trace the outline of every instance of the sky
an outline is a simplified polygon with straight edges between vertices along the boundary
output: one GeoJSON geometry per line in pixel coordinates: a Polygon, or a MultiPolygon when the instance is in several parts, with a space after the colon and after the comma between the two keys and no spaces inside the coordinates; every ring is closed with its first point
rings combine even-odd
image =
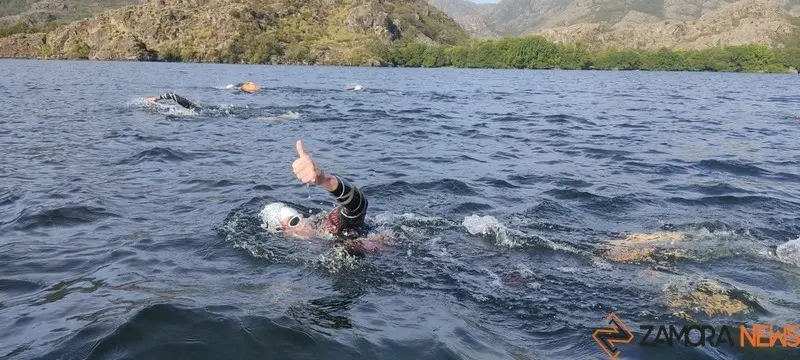
{"type": "Polygon", "coordinates": [[[497,3],[500,1],[498,0],[469,0],[471,1],[479,4],[492,3],[497,3]]]}

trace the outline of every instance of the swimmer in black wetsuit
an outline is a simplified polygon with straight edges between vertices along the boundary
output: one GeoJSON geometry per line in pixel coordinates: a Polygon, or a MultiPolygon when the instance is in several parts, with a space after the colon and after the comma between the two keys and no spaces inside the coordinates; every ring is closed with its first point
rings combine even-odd
{"type": "Polygon", "coordinates": [[[152,97],[147,99],[148,102],[156,102],[160,100],[173,100],[179,105],[185,108],[190,109],[197,109],[201,107],[186,98],[181,96],[174,93],[166,93],[156,97],[152,97]]]}
{"type": "Polygon", "coordinates": [[[292,164],[294,173],[302,183],[318,185],[328,191],[337,201],[339,205],[332,211],[325,215],[308,218],[296,210],[282,203],[273,203],[266,206],[261,213],[265,226],[272,230],[278,230],[290,236],[302,238],[317,237],[328,234],[338,241],[344,243],[347,249],[359,253],[378,250],[386,240],[385,236],[365,237],[364,221],[368,206],[367,198],[358,188],[339,176],[326,173],[318,166],[306,152],[300,140],[296,144],[298,155],[298,159],[292,164]]]}
{"type": "MultiPolygon", "coordinates": [[[[148,102],[156,102],[162,100],[173,100],[179,105],[185,108],[190,109],[199,109],[200,106],[185,98],[172,92],[166,93],[156,97],[152,97],[147,99],[148,102]]],[[[259,86],[252,82],[246,82],[235,85],[236,88],[244,92],[251,93],[258,93],[261,89],[259,86]]]]}

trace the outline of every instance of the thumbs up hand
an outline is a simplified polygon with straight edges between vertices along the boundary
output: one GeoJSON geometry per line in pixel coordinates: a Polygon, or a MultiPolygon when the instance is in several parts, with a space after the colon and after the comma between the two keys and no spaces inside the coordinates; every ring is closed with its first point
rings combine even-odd
{"type": "Polygon", "coordinates": [[[324,172],[321,170],[304,149],[302,142],[298,139],[296,146],[298,157],[293,163],[292,167],[295,175],[300,181],[306,184],[313,184],[318,185],[324,176],[324,172]]]}
{"type": "Polygon", "coordinates": [[[336,189],[338,182],[335,177],[329,176],[322,171],[305,150],[301,141],[297,140],[296,146],[298,157],[292,164],[294,174],[302,182],[306,184],[312,184],[319,185],[330,191],[336,189]]]}

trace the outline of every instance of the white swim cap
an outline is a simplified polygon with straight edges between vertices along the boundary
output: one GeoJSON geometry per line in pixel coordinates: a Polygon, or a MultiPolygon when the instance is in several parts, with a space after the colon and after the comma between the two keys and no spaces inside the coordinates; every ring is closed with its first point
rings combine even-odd
{"type": "Polygon", "coordinates": [[[263,222],[262,227],[269,231],[273,231],[281,229],[281,220],[294,216],[301,215],[298,211],[290,207],[283,203],[277,202],[266,205],[261,211],[260,214],[263,222]]]}

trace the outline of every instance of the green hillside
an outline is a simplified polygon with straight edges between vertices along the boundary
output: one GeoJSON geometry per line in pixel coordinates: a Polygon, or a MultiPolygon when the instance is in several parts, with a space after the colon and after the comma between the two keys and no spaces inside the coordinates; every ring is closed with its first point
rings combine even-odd
{"type": "MultiPolygon", "coordinates": [[[[454,44],[468,37],[449,17],[422,1],[410,0],[374,1],[366,0],[160,0],[154,2],[107,11],[90,18],[65,25],[43,34],[20,34],[0,39],[0,56],[13,57],[82,58],[112,60],[149,60],[291,64],[321,64],[380,65],[382,57],[390,47],[409,43],[454,44]]],[[[28,33],[36,30],[22,27],[28,33]]]]}

